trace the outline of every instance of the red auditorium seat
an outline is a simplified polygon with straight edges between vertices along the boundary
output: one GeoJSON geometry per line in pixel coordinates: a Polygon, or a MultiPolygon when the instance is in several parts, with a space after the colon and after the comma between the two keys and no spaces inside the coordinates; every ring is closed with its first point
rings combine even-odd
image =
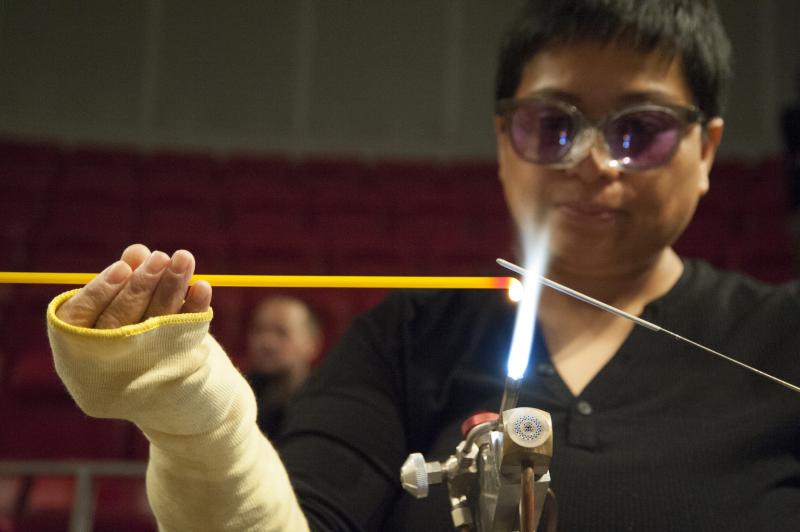
{"type": "Polygon", "coordinates": [[[222,170],[224,188],[221,192],[225,204],[226,216],[241,211],[260,210],[278,212],[287,212],[301,209],[309,202],[307,189],[302,181],[297,179],[295,163],[285,158],[276,157],[236,156],[224,163],[222,170]]]}
{"type": "MultiPolygon", "coordinates": [[[[93,532],[154,532],[157,528],[154,518],[147,502],[143,478],[94,478],[95,501],[93,532]]],[[[13,520],[11,529],[15,532],[60,532],[68,529],[70,520],[75,490],[75,480],[71,477],[44,476],[32,478],[30,488],[24,505],[13,520]]]]}
{"type": "Polygon", "coordinates": [[[776,182],[783,183],[788,192],[789,180],[787,174],[787,169],[786,162],[782,156],[770,157],[763,159],[756,164],[754,170],[754,174],[758,180],[766,180],[776,182]]]}
{"type": "Polygon", "coordinates": [[[711,170],[709,192],[702,198],[698,207],[698,213],[711,216],[741,216],[741,210],[747,201],[747,189],[753,181],[753,168],[751,163],[744,161],[727,159],[729,160],[717,160],[711,170]]]}
{"type": "Polygon", "coordinates": [[[231,155],[224,163],[222,170],[226,181],[233,179],[262,179],[271,180],[294,179],[298,163],[283,155],[257,154],[246,154],[240,153],[231,155]]]}
{"type": "Polygon", "coordinates": [[[356,289],[351,291],[352,310],[350,319],[355,318],[357,315],[366,311],[378,304],[389,294],[390,290],[386,289],[356,289]]]}
{"type": "Polygon", "coordinates": [[[74,201],[111,201],[118,204],[136,201],[139,193],[139,176],[141,169],[141,159],[139,154],[132,150],[101,148],[82,148],[65,154],[64,159],[64,169],[57,181],[56,191],[59,198],[74,201]]]}
{"type": "Polygon", "coordinates": [[[0,189],[4,192],[14,192],[20,190],[26,190],[41,193],[45,191],[61,166],[61,152],[57,147],[46,144],[22,143],[6,141],[0,141],[0,189]]]}
{"type": "Polygon", "coordinates": [[[7,313],[2,324],[2,351],[6,353],[4,378],[0,388],[0,459],[123,458],[125,453],[126,422],[91,419],[77,409],[55,373],[46,334],[45,311],[47,304],[54,295],[71,287],[64,286],[31,285],[15,287],[14,312],[7,313]]]}
{"type": "Polygon", "coordinates": [[[436,161],[428,160],[419,160],[383,159],[376,162],[369,167],[370,174],[375,176],[377,180],[398,185],[401,190],[406,190],[406,185],[412,185],[418,182],[438,182],[444,179],[445,173],[445,169],[443,164],[436,161]]]}
{"type": "Polygon", "coordinates": [[[126,439],[126,447],[125,458],[131,460],[146,461],[149,457],[149,442],[139,428],[132,424],[128,425],[128,435],[126,439]]]}
{"type": "Polygon", "coordinates": [[[48,198],[49,188],[59,168],[60,160],[60,153],[55,147],[47,145],[0,142],[0,244],[4,252],[0,260],[0,269],[11,270],[23,269],[26,261],[28,250],[28,241],[32,236],[32,232],[39,222],[48,198]]]}
{"type": "Polygon", "coordinates": [[[338,275],[396,275],[413,273],[413,259],[403,248],[398,246],[384,213],[331,213],[317,220],[317,226],[312,230],[320,235],[325,247],[327,268],[326,273],[338,275]]]}
{"type": "Polygon", "coordinates": [[[444,263],[444,257],[456,252],[469,250],[471,246],[468,237],[468,225],[466,219],[463,215],[456,215],[441,209],[436,212],[412,214],[397,219],[395,228],[398,248],[411,257],[414,262],[415,270],[423,274],[447,274],[449,265],[444,263]]]}
{"type": "Polygon", "coordinates": [[[26,350],[16,355],[14,364],[10,367],[7,385],[10,393],[17,399],[53,404],[71,404],[72,401],[54,369],[52,357],[48,348],[40,351],[26,350]]]}
{"type": "Polygon", "coordinates": [[[746,189],[747,197],[744,207],[746,213],[758,216],[767,212],[774,215],[788,216],[790,202],[789,181],[780,173],[776,173],[763,169],[769,166],[765,165],[754,171],[752,181],[746,189]]]}
{"type": "Polygon", "coordinates": [[[777,211],[765,211],[751,216],[743,234],[738,244],[741,268],[746,272],[762,280],[773,282],[783,282],[798,276],[794,270],[792,242],[789,232],[789,220],[785,212],[777,211]]]}
{"type": "Polygon", "coordinates": [[[128,434],[125,421],[89,418],[72,403],[53,404],[45,401],[38,402],[36,398],[14,398],[7,392],[0,408],[0,417],[3,421],[0,431],[0,458],[6,459],[123,459],[128,448],[128,434]]]}
{"type": "Polygon", "coordinates": [[[157,249],[170,254],[179,249],[186,249],[194,253],[197,263],[197,273],[222,273],[230,267],[228,239],[216,212],[209,212],[189,203],[170,206],[165,205],[144,211],[141,232],[135,240],[143,243],[153,250],[157,249]]]}
{"type": "Polygon", "coordinates": [[[323,264],[321,238],[319,234],[311,230],[303,213],[293,211],[280,213],[269,210],[236,211],[228,223],[227,229],[231,243],[234,263],[234,273],[262,274],[312,274],[322,272],[323,264]]]}
{"type": "Polygon", "coordinates": [[[135,224],[138,217],[136,212],[123,204],[100,202],[77,202],[59,201],[48,214],[44,227],[33,237],[30,268],[37,271],[83,271],[92,272],[99,271],[119,256],[125,246],[131,243],[135,233],[135,224]]]}
{"type": "MultiPolygon", "coordinates": [[[[3,379],[0,383],[0,395],[11,386],[11,379],[21,361],[29,359],[37,361],[47,360],[52,371],[52,362],[49,361],[50,351],[46,334],[45,315],[46,308],[51,299],[61,292],[73,288],[68,286],[34,285],[18,285],[13,288],[8,309],[3,315],[0,324],[0,353],[4,353],[4,371],[3,379]]],[[[58,393],[62,393],[60,383],[56,389],[58,393]]],[[[40,376],[38,370],[35,375],[40,376]]]]}
{"type": "Polygon", "coordinates": [[[57,476],[43,476],[30,479],[30,486],[22,507],[13,522],[13,531],[18,532],[48,532],[65,531],[69,529],[70,515],[75,484],[74,478],[57,476]]]}
{"type": "Polygon", "coordinates": [[[241,365],[241,356],[244,352],[244,347],[247,316],[244,310],[246,295],[252,288],[219,287],[213,289],[211,305],[215,315],[210,325],[210,332],[224,348],[237,366],[241,365]]]}
{"type": "Polygon", "coordinates": [[[370,172],[370,168],[364,162],[357,160],[337,160],[311,159],[303,162],[298,168],[298,179],[308,187],[309,198],[306,204],[313,209],[315,215],[323,219],[333,214],[385,214],[391,211],[393,199],[385,194],[383,184],[379,178],[370,172]]]}
{"type": "Polygon", "coordinates": [[[142,198],[155,201],[168,201],[203,202],[209,199],[216,200],[207,196],[222,190],[219,181],[221,177],[219,165],[216,159],[209,154],[160,152],[145,158],[142,164],[141,182],[142,198]]]}
{"type": "Polygon", "coordinates": [[[144,478],[97,478],[95,481],[96,501],[93,532],[155,532],[157,528],[154,517],[147,501],[144,478]]]}
{"type": "Polygon", "coordinates": [[[223,184],[219,182],[221,177],[218,162],[208,154],[170,153],[158,153],[145,159],[142,170],[141,223],[136,229],[135,240],[145,243],[152,249],[158,249],[170,253],[177,249],[188,249],[196,255],[203,269],[207,272],[224,268],[228,263],[225,237],[222,231],[223,184]]]}
{"type": "Polygon", "coordinates": [[[697,215],[684,232],[674,246],[679,255],[707,260],[715,266],[725,268],[736,267],[739,263],[735,245],[736,240],[733,236],[731,222],[727,217],[720,215],[697,215]]]}
{"type": "Polygon", "coordinates": [[[445,211],[449,212],[459,207],[455,203],[456,194],[452,187],[452,180],[447,178],[444,165],[431,161],[382,161],[375,164],[373,172],[377,179],[381,181],[386,196],[394,199],[396,222],[401,225],[407,217],[421,215],[435,215],[445,211]]]}
{"type": "Polygon", "coordinates": [[[39,220],[42,214],[45,202],[44,194],[37,193],[30,191],[19,190],[14,192],[5,193],[0,190],[0,234],[10,238],[16,238],[21,241],[28,237],[35,225],[39,220]]]}
{"type": "Polygon", "coordinates": [[[497,175],[497,163],[482,161],[459,161],[446,164],[444,169],[445,175],[445,181],[452,194],[449,208],[471,215],[486,216],[507,216],[507,211],[500,182],[497,175]]]}
{"type": "MultiPolygon", "coordinates": [[[[12,222],[8,225],[0,225],[0,249],[4,250],[0,258],[0,271],[17,271],[24,270],[27,264],[28,258],[28,239],[26,236],[29,230],[24,228],[22,224],[17,225],[12,222]]],[[[2,202],[0,202],[0,208],[2,208],[2,202]]],[[[0,224],[5,223],[0,220],[0,224]]]]}
{"type": "Polygon", "coordinates": [[[0,532],[14,532],[13,519],[19,512],[26,491],[27,485],[26,479],[20,476],[0,476],[0,532]]]}
{"type": "Polygon", "coordinates": [[[326,260],[327,264],[326,273],[332,275],[413,275],[421,273],[417,268],[417,262],[407,250],[400,249],[390,244],[378,246],[360,241],[343,247],[339,247],[328,256],[326,260]]]}
{"type": "Polygon", "coordinates": [[[152,155],[144,160],[142,168],[141,185],[141,201],[144,208],[143,214],[147,215],[150,210],[168,210],[172,208],[191,208],[203,213],[211,220],[218,220],[221,203],[221,195],[225,190],[218,162],[210,154],[174,153],[165,152],[152,155]]]}
{"type": "Polygon", "coordinates": [[[296,169],[296,175],[299,180],[322,186],[326,184],[334,185],[331,189],[331,193],[335,193],[334,189],[336,183],[347,181],[358,182],[363,180],[367,177],[369,170],[366,164],[361,159],[342,159],[311,158],[300,161],[296,169]]]}
{"type": "Polygon", "coordinates": [[[785,251],[778,250],[748,255],[742,259],[741,270],[760,280],[772,283],[780,283],[793,280],[798,276],[793,263],[793,257],[785,251]]]}

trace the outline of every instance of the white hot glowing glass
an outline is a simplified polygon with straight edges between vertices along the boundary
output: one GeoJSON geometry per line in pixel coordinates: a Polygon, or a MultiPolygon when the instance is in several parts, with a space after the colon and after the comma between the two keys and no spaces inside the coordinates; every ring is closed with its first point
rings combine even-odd
{"type": "MultiPolygon", "coordinates": [[[[527,368],[531,349],[541,288],[539,277],[544,274],[547,260],[547,239],[543,235],[536,239],[528,239],[526,253],[526,269],[529,275],[522,281],[522,296],[518,308],[507,365],[507,376],[512,379],[519,380],[523,377],[527,368]]],[[[511,297],[511,289],[508,296],[511,297]]]]}
{"type": "Polygon", "coordinates": [[[515,278],[512,278],[509,284],[508,293],[509,300],[514,303],[519,303],[522,299],[524,295],[524,288],[522,282],[515,278]]]}

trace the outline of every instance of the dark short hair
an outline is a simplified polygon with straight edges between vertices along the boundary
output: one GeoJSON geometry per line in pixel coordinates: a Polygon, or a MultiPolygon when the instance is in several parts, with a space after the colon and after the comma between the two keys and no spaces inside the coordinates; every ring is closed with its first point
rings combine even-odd
{"type": "Polygon", "coordinates": [[[697,105],[707,117],[720,116],[724,108],[727,86],[731,75],[729,42],[713,0],[528,0],[504,37],[500,52],[495,89],[495,101],[514,96],[521,79],[523,69],[532,58],[546,47],[582,40],[592,40],[604,43],[616,43],[646,53],[657,51],[664,54],[667,59],[681,57],[688,86],[697,105]]]}

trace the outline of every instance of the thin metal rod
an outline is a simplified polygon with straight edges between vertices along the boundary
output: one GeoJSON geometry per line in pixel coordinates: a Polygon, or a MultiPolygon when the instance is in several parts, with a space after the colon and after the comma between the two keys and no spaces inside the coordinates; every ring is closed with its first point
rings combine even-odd
{"type": "MultiPolygon", "coordinates": [[[[542,284],[572,297],[616,315],[625,318],[651,330],[658,332],[662,329],[658,326],[600,301],[542,276],[538,277],[542,284]]],[[[496,262],[503,267],[524,276],[528,275],[527,271],[523,268],[504,259],[498,258],[496,262]]]]}
{"type": "MultiPolygon", "coordinates": [[[[689,344],[721,358],[728,362],[743,368],[796,392],[800,394],[800,387],[753,367],[689,339],[683,337],[673,332],[602,302],[544,277],[539,275],[539,281],[546,286],[611,313],[629,320],[652,331],[663,333],[675,339],[689,344]]],[[[506,260],[498,258],[497,263],[501,266],[524,276],[528,275],[527,270],[506,260]]]]}

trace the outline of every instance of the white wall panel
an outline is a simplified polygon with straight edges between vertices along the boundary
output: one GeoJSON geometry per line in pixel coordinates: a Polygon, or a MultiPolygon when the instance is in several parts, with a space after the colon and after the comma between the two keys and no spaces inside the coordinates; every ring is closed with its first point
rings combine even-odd
{"type": "MultiPolygon", "coordinates": [[[[233,2],[206,0],[162,0],[112,1],[3,0],[0,4],[0,136],[47,137],[70,142],[127,143],[142,147],[177,146],[216,150],[285,151],[298,154],[332,152],[366,156],[453,157],[494,157],[491,115],[494,70],[499,39],[519,0],[240,0],[233,2]]],[[[793,97],[795,75],[800,66],[800,3],[795,0],[764,0],[759,3],[719,0],[720,9],[734,43],[737,75],[729,107],[723,155],[756,157],[778,153],[781,144],[776,121],[781,108],[793,97]]]]}

